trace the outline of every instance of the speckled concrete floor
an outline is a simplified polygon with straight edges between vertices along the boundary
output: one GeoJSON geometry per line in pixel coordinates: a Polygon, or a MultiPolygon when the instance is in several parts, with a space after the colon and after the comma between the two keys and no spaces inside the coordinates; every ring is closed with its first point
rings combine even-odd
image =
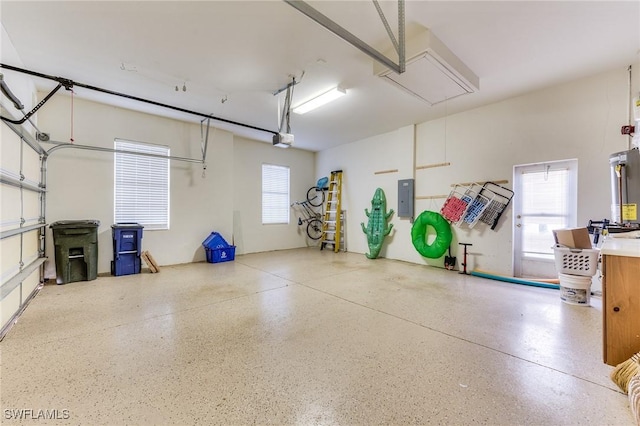
{"type": "Polygon", "coordinates": [[[308,425],[325,424],[497,424],[503,425],[633,424],[627,399],[608,378],[611,368],[601,362],[601,301],[593,297],[591,308],[562,304],[556,290],[519,286],[406,263],[382,259],[370,260],[358,254],[302,249],[237,256],[234,262],[163,267],[161,273],[119,277],[99,277],[96,281],[45,286],[0,346],[2,424],[12,424],[21,413],[30,424],[286,424],[308,425]],[[53,414],[60,420],[48,421],[34,418],[53,414]]]}

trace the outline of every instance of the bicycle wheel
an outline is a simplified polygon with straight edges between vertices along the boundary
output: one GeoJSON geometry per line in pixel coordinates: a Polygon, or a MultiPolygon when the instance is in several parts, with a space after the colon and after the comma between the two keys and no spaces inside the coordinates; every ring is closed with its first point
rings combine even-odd
{"type": "Polygon", "coordinates": [[[313,219],[308,223],[307,228],[307,233],[309,237],[313,240],[317,240],[321,238],[322,234],[322,221],[318,219],[313,219]]]}
{"type": "Polygon", "coordinates": [[[325,199],[325,195],[323,190],[316,187],[311,187],[307,193],[307,200],[311,206],[318,207],[323,206],[325,199]]]}

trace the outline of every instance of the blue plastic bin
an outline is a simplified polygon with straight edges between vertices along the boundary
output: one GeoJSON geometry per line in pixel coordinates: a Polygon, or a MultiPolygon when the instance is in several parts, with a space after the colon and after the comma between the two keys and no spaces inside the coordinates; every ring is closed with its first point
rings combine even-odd
{"type": "Polygon", "coordinates": [[[228,247],[212,249],[205,248],[207,260],[208,263],[217,263],[229,261],[233,261],[235,256],[235,246],[230,246],[228,247]]]}
{"type": "Polygon", "coordinates": [[[213,232],[203,241],[202,245],[206,248],[211,248],[209,249],[218,248],[222,248],[230,246],[224,238],[217,232],[213,232]]]}
{"type": "Polygon", "coordinates": [[[208,263],[216,263],[229,261],[233,261],[235,257],[235,246],[229,245],[225,239],[217,232],[212,232],[202,243],[206,253],[206,259],[208,263]]]}
{"type": "Polygon", "coordinates": [[[141,269],[142,240],[143,236],[143,226],[136,223],[119,223],[112,225],[113,249],[113,260],[111,264],[111,273],[116,276],[136,274],[140,273],[141,269]]]}

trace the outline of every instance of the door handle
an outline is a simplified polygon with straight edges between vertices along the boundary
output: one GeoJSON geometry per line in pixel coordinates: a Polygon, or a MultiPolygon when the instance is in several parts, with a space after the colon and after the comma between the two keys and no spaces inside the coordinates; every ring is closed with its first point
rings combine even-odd
{"type": "Polygon", "coordinates": [[[523,226],[520,224],[515,225],[518,227],[519,227],[523,226]]]}

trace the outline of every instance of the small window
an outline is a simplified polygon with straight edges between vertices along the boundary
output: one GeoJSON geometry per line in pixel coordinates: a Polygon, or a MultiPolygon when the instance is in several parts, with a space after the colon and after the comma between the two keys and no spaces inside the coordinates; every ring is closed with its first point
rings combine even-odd
{"type": "Polygon", "coordinates": [[[169,147],[117,139],[113,142],[116,150],[123,150],[148,155],[141,155],[115,152],[115,185],[114,195],[115,223],[137,223],[144,226],[145,230],[169,229],[169,174],[170,168],[169,159],[160,158],[171,154],[169,147]]]}
{"type": "Polygon", "coordinates": [[[266,164],[262,164],[262,224],[288,224],[290,208],[289,202],[290,198],[289,190],[290,186],[290,171],[289,167],[266,164]]]}

